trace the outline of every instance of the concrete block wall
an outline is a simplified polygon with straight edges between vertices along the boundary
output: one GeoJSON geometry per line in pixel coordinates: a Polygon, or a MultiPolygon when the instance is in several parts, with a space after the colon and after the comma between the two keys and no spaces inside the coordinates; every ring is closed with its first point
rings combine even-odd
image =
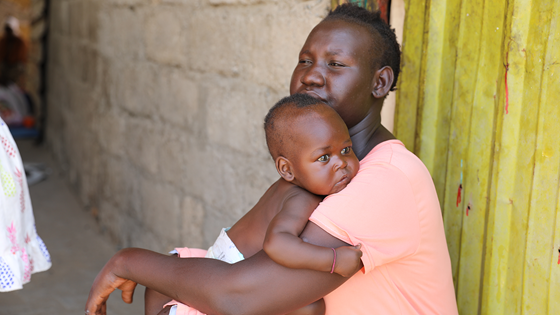
{"type": "Polygon", "coordinates": [[[48,69],[48,105],[47,138],[57,160],[62,166],[85,208],[98,218],[100,224],[120,246],[139,246],[162,252],[177,246],[209,247],[222,228],[231,225],[253,206],[265,191],[278,177],[266,147],[261,123],[269,107],[282,97],[288,95],[291,72],[296,65],[299,50],[309,32],[326,14],[330,1],[323,0],[50,0],[50,34],[48,69]]]}

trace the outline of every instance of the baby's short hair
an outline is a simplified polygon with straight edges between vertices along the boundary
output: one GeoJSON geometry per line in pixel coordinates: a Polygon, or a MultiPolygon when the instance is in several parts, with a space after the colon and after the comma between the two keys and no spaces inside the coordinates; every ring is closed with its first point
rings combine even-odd
{"type": "Polygon", "coordinates": [[[379,11],[373,12],[366,9],[350,3],[346,3],[337,7],[328,14],[323,21],[334,20],[341,20],[366,27],[371,33],[374,47],[370,49],[371,53],[377,56],[374,60],[372,57],[372,66],[374,71],[383,67],[388,66],[392,68],[394,75],[394,79],[391,91],[395,90],[400,70],[400,56],[401,58],[400,46],[397,41],[395,31],[382,19],[379,11]]]}
{"type": "Polygon", "coordinates": [[[296,118],[313,113],[313,107],[318,106],[329,106],[320,100],[306,94],[293,94],[293,95],[285,97],[272,106],[265,118],[264,122],[264,126],[266,137],[267,146],[274,160],[279,156],[283,156],[289,158],[292,152],[286,147],[286,141],[293,140],[293,136],[289,134],[290,126],[294,124],[296,118]]]}

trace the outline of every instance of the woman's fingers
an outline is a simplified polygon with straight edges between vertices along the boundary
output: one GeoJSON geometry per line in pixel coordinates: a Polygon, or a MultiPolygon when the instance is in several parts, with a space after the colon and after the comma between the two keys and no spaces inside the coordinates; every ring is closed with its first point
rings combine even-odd
{"type": "Polygon", "coordinates": [[[133,296],[137,283],[130,280],[126,280],[126,282],[125,282],[118,287],[118,289],[122,290],[122,295],[121,293],[122,300],[126,303],[131,304],[133,301],[133,296]]]}
{"type": "Polygon", "coordinates": [[[108,271],[109,270],[105,267],[97,276],[91,288],[86,305],[86,315],[89,310],[89,315],[106,315],[106,302],[111,294],[116,289],[122,289],[122,299],[127,303],[132,303],[132,297],[136,284],[135,282],[121,278],[108,271]]]}
{"type": "Polygon", "coordinates": [[[90,292],[90,296],[86,304],[86,308],[85,315],[106,315],[106,299],[96,298],[98,299],[92,299],[91,294],[90,292]]]}

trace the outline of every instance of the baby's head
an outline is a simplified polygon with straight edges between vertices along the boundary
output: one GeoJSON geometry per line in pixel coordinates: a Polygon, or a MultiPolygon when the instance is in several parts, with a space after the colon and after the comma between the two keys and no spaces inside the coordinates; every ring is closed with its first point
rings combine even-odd
{"type": "Polygon", "coordinates": [[[352,143],[345,123],[336,112],[322,101],[305,94],[294,94],[281,100],[271,108],[265,119],[265,129],[267,144],[276,166],[278,172],[286,181],[291,182],[317,195],[327,195],[338,192],[345,188],[358,171],[359,163],[352,149],[352,143]]]}

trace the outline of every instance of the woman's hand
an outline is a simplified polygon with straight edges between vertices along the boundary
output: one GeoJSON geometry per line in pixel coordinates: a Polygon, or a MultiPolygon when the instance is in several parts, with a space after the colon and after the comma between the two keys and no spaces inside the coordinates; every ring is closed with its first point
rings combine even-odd
{"type": "Polygon", "coordinates": [[[85,315],[106,315],[106,303],[111,293],[117,289],[122,290],[122,300],[127,303],[132,303],[133,296],[137,283],[133,281],[122,278],[113,273],[113,269],[118,258],[119,253],[118,253],[110,259],[96,277],[90,291],[86,305],[85,315]]]}
{"type": "Polygon", "coordinates": [[[349,277],[353,275],[363,267],[363,263],[361,261],[362,252],[361,249],[361,244],[354,246],[344,246],[336,248],[336,258],[334,272],[344,277],[349,277]]]}

